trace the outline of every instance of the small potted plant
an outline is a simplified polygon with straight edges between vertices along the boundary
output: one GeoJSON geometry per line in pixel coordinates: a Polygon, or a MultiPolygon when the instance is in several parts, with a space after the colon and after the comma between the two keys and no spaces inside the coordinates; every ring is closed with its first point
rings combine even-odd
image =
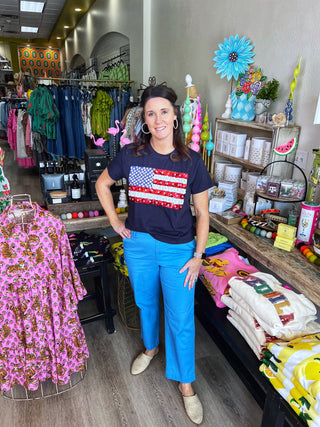
{"type": "Polygon", "coordinates": [[[259,121],[261,120],[261,116],[264,116],[264,114],[269,108],[272,102],[276,100],[278,93],[279,81],[273,78],[273,79],[265,83],[265,84],[260,90],[256,97],[255,102],[255,106],[256,120],[259,121]]]}

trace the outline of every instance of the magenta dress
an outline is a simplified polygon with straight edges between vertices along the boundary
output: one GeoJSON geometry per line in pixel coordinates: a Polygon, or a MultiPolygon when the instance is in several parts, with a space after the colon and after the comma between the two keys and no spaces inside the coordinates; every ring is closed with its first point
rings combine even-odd
{"type": "Polygon", "coordinates": [[[55,383],[62,385],[68,382],[72,373],[84,370],[86,361],[89,355],[84,333],[77,312],[77,302],[82,299],[86,292],[75,267],[69,242],[63,223],[58,217],[43,209],[34,203],[35,217],[24,229],[15,222],[9,207],[0,215],[0,353],[0,390],[8,391],[17,383],[30,390],[36,390],[41,382],[49,378],[55,383]]]}

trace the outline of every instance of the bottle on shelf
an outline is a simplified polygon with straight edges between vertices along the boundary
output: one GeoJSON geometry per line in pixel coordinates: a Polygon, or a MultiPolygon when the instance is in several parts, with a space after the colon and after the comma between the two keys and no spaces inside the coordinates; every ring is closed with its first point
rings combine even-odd
{"type": "Polygon", "coordinates": [[[71,198],[76,201],[81,199],[81,191],[79,182],[78,177],[75,173],[73,176],[73,181],[71,185],[71,198]]]}

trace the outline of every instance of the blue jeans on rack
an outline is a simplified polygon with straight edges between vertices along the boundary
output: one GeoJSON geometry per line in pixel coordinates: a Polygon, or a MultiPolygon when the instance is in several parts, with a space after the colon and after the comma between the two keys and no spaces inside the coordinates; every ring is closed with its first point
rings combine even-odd
{"type": "Polygon", "coordinates": [[[194,311],[194,287],[190,290],[183,285],[187,272],[179,273],[180,268],[193,256],[195,245],[195,240],[185,244],[170,244],[158,241],[146,233],[131,231],[131,238],[124,239],[124,256],[128,269],[129,276],[134,292],[136,303],[140,310],[141,334],[146,349],[151,350],[159,345],[160,313],[160,294],[162,290],[164,305],[166,361],[166,374],[167,378],[185,383],[189,383],[195,381],[195,334],[194,311]]]}

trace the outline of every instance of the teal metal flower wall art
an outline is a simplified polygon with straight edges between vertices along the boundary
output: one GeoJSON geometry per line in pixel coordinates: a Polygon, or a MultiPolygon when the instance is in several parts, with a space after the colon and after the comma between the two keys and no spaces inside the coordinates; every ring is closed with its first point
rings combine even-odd
{"type": "Polygon", "coordinates": [[[240,39],[238,34],[234,37],[231,35],[229,40],[225,38],[223,43],[219,43],[219,50],[215,51],[216,56],[212,59],[215,61],[214,67],[217,68],[216,72],[217,74],[221,73],[221,78],[227,76],[227,79],[229,82],[232,77],[236,80],[238,79],[240,73],[244,73],[248,68],[250,64],[255,61],[251,58],[256,54],[252,52],[254,46],[250,44],[251,42],[250,40],[246,40],[245,36],[240,39]]]}

